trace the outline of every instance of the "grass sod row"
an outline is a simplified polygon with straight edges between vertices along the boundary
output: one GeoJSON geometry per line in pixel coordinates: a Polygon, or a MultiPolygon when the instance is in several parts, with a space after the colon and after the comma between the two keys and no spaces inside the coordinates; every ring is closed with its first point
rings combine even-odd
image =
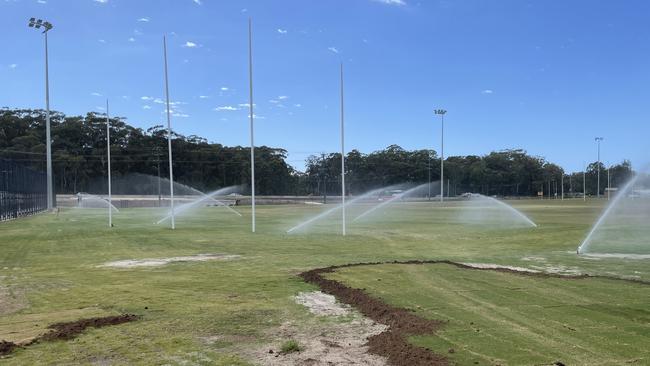
{"type": "Polygon", "coordinates": [[[162,212],[131,209],[114,216],[115,229],[108,229],[104,211],[63,210],[59,216],[47,214],[0,224],[0,272],[2,286],[9,288],[16,303],[23,303],[19,310],[0,316],[0,335],[21,331],[28,325],[43,327],[52,323],[74,320],[69,317],[73,312],[77,318],[124,313],[142,314],[142,319],[136,323],[90,330],[72,341],[41,343],[17,352],[2,362],[8,364],[88,363],[102,361],[133,364],[178,363],[185,360],[200,364],[249,364],[243,352],[263,343],[277,341],[279,348],[284,340],[268,339],[268,333],[288,320],[314,327],[319,322],[291,298],[294,294],[315,288],[298,279],[297,274],[310,269],[348,263],[419,259],[443,259],[525,266],[578,269],[594,274],[650,277],[646,263],[642,261],[588,260],[571,255],[601,208],[599,202],[519,201],[513,203],[540,225],[537,229],[507,229],[466,226],[454,221],[455,208],[432,205],[398,205],[366,221],[350,226],[347,238],[336,236],[337,222],[327,222],[304,234],[286,235],[283,231],[325,207],[301,206],[258,206],[258,234],[251,234],[248,208],[242,207],[243,219],[216,208],[205,208],[190,217],[179,218],[176,231],[152,224],[162,212]],[[158,258],[191,255],[201,253],[242,254],[240,260],[170,264],[159,268],[121,270],[95,267],[105,262],[126,259],[158,258]],[[526,258],[544,258],[532,262],[526,258]]]}
{"type": "Polygon", "coordinates": [[[650,361],[650,311],[646,310],[650,297],[650,285],[599,278],[562,278],[521,275],[490,270],[465,269],[449,264],[433,264],[386,264],[346,267],[326,276],[354,288],[363,288],[371,295],[397,307],[410,309],[423,318],[447,321],[446,325],[438,330],[435,336],[418,336],[410,338],[414,344],[446,355],[451,360],[460,364],[542,365],[560,361],[566,364],[579,365],[646,364],[650,361]]]}

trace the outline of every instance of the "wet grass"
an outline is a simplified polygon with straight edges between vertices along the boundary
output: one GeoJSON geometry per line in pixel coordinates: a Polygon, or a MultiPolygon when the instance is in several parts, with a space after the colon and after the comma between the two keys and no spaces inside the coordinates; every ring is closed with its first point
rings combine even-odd
{"type": "MultiPolygon", "coordinates": [[[[306,309],[293,301],[292,295],[314,289],[297,278],[297,273],[314,268],[356,262],[420,259],[446,259],[471,262],[496,263],[557,271],[581,271],[596,274],[650,278],[647,261],[585,259],[573,254],[601,208],[599,202],[565,201],[518,201],[514,203],[540,226],[511,229],[494,225],[463,225],[455,219],[459,208],[452,204],[441,208],[437,203],[408,205],[399,204],[350,226],[346,237],[332,234],[341,230],[334,219],[315,226],[309,231],[288,236],[284,231],[326,207],[320,206],[259,206],[257,234],[250,233],[249,209],[241,206],[242,218],[219,208],[206,208],[189,217],[179,218],[175,231],[153,223],[163,215],[161,211],[146,209],[127,209],[114,216],[114,229],[108,228],[105,212],[93,210],[62,210],[59,215],[47,214],[0,224],[0,294],[18,293],[10,308],[20,310],[2,313],[7,296],[0,297],[0,339],[19,339],[30,336],[50,324],[79,318],[133,313],[143,317],[137,322],[90,330],[71,341],[43,342],[16,351],[2,361],[7,364],[85,364],[89,363],[146,364],[183,363],[229,365],[250,364],[241,354],[268,341],[270,332],[288,320],[310,326],[318,323],[306,309]],[[234,260],[168,264],[163,267],[120,269],[96,267],[108,261],[193,255],[201,253],[240,254],[242,258],[234,260]],[[16,301],[23,302],[22,308],[14,306],[16,301]]],[[[417,276],[418,286],[434,286],[435,277],[417,276]]],[[[596,322],[612,309],[584,313],[596,322]]],[[[622,289],[628,288],[632,296],[620,298],[623,303],[633,298],[634,285],[620,284],[622,289]]],[[[534,289],[542,285],[533,281],[520,286],[534,289]]],[[[526,348],[510,350],[524,358],[526,348]]],[[[541,319],[530,316],[531,327],[541,319]]],[[[592,291],[609,291],[594,285],[592,291]]],[[[604,333],[603,337],[616,337],[615,333],[604,333]]],[[[416,342],[435,342],[428,338],[416,342]]],[[[505,333],[511,324],[503,324],[505,333]]]]}

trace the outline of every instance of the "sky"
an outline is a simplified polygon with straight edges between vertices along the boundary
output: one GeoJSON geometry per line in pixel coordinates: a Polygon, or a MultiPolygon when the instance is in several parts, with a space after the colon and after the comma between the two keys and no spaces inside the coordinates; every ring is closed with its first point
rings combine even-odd
{"type": "Polygon", "coordinates": [[[432,110],[445,108],[445,155],[482,155],[497,150],[520,148],[559,164],[568,171],[581,171],[585,162],[597,161],[596,136],[603,137],[601,153],[603,163],[613,164],[629,158],[635,167],[649,163],[650,103],[650,2],[643,0],[612,1],[435,0],[0,0],[0,108],[44,108],[43,37],[26,25],[30,16],[45,19],[55,25],[49,34],[51,108],[73,116],[103,109],[109,98],[111,115],[124,116],[129,124],[145,129],[164,122],[163,35],[167,36],[170,96],[173,104],[172,129],[184,135],[198,135],[225,145],[250,146],[248,112],[248,19],[253,23],[253,71],[256,144],[287,149],[289,164],[304,170],[304,160],[311,154],[340,151],[339,66],[344,64],[346,148],[368,153],[396,144],[406,149],[441,149],[440,121],[432,110]]]}

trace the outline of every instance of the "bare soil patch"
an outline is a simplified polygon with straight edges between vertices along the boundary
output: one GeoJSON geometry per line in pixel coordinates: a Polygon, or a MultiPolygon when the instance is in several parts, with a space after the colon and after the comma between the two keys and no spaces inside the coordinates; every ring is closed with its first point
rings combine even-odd
{"type": "Polygon", "coordinates": [[[199,262],[217,260],[230,260],[242,257],[238,255],[218,254],[197,254],[199,255],[187,256],[183,256],[163,258],[132,259],[108,262],[98,266],[99,267],[122,268],[147,267],[155,267],[177,262],[199,262]]]}
{"type": "Polygon", "coordinates": [[[263,346],[257,349],[252,357],[254,362],[264,365],[275,366],[295,365],[306,366],[353,365],[381,366],[386,365],[386,358],[368,352],[367,339],[385,331],[387,327],[364,317],[360,317],[349,322],[342,323],[334,322],[325,322],[313,327],[298,326],[292,323],[285,323],[269,336],[276,341],[263,346]],[[297,352],[285,353],[281,352],[282,343],[289,340],[295,340],[299,345],[301,350],[297,352]]]}
{"type": "Polygon", "coordinates": [[[350,305],[338,303],[336,299],[333,295],[327,294],[320,291],[315,291],[313,292],[304,292],[295,296],[295,301],[298,303],[307,307],[311,313],[321,316],[338,316],[350,314],[350,305]]]}

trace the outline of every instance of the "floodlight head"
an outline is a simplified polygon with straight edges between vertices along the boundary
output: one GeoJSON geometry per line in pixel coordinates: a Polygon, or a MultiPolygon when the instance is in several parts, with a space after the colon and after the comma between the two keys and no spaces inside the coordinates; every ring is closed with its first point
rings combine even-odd
{"type": "Polygon", "coordinates": [[[438,109],[434,110],[434,112],[436,115],[444,115],[447,111],[443,109],[438,109]]]}

